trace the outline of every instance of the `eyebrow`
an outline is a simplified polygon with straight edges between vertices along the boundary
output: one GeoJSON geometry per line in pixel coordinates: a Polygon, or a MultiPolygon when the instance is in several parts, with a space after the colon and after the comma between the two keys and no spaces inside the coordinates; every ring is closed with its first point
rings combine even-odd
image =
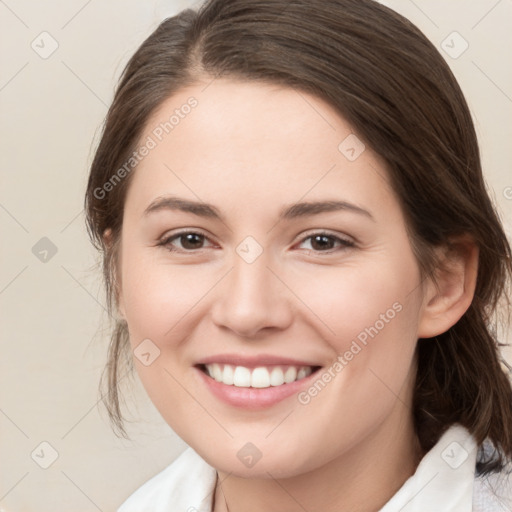
{"type": "MultiPolygon", "coordinates": [[[[374,221],[376,220],[370,212],[356,205],[346,201],[336,200],[325,200],[327,201],[304,202],[288,205],[281,209],[279,216],[279,220],[289,220],[301,217],[317,215],[322,213],[338,211],[347,211],[363,215],[374,221]]],[[[152,213],[164,210],[179,211],[191,213],[200,217],[215,219],[225,222],[225,218],[216,207],[210,204],[198,201],[194,201],[172,196],[157,197],[145,210],[143,216],[147,216],[152,213]]]]}

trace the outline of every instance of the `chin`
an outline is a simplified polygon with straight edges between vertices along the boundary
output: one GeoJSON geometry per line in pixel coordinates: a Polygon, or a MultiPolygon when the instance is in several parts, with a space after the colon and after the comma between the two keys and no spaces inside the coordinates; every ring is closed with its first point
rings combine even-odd
{"type": "Polygon", "coordinates": [[[220,451],[202,450],[198,447],[193,447],[207,463],[221,472],[241,478],[265,479],[274,478],[289,478],[314,470],[313,454],[301,453],[298,448],[291,448],[286,452],[280,452],[270,444],[260,450],[250,443],[242,443],[236,442],[236,448],[227,448],[220,451]]]}

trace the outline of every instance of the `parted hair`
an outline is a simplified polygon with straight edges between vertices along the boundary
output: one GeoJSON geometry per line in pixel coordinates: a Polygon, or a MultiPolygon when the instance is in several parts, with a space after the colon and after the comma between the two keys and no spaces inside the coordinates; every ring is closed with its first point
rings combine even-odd
{"type": "Polygon", "coordinates": [[[105,388],[104,400],[113,426],[126,437],[121,404],[120,375],[133,370],[126,322],[115,315],[119,298],[116,274],[125,198],[135,169],[106,194],[97,194],[137,148],[149,117],[169,96],[190,85],[220,77],[287,86],[323,99],[353,126],[362,140],[385,160],[391,184],[401,204],[411,244],[423,277],[433,274],[438,264],[434,249],[449,245],[454,238],[462,235],[471,237],[480,252],[475,296],[468,310],[452,328],[433,338],[417,340],[417,370],[413,401],[413,419],[423,451],[429,451],[448,427],[457,422],[473,433],[481,452],[484,439],[491,441],[494,449],[476,464],[479,475],[502,471],[512,459],[512,387],[499,349],[503,344],[498,338],[498,326],[508,327],[510,316],[511,249],[498,215],[488,194],[482,172],[477,136],[465,98],[452,72],[435,46],[406,18],[372,0],[208,0],[196,10],[187,9],[161,23],[132,56],[121,74],[91,166],[85,198],[86,225],[92,241],[101,254],[108,308],[113,327],[101,389],[105,388]],[[108,229],[112,236],[107,240],[104,236],[108,229]]]}

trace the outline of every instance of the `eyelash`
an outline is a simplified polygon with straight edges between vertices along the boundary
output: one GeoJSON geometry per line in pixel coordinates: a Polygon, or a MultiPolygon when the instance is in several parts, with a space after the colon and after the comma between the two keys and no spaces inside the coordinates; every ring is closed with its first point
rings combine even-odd
{"type": "MultiPolygon", "coordinates": [[[[324,231],[317,231],[309,234],[305,237],[301,239],[299,243],[301,244],[307,240],[320,236],[327,237],[340,243],[341,247],[322,251],[311,249],[307,249],[308,253],[325,254],[332,254],[341,250],[345,250],[355,246],[355,243],[351,241],[324,231]]],[[[180,249],[170,248],[170,245],[173,240],[178,239],[183,236],[189,234],[199,235],[203,237],[207,240],[210,240],[207,236],[199,231],[187,230],[189,231],[183,231],[164,237],[157,245],[166,248],[169,252],[178,253],[192,253],[201,251],[203,248],[195,250],[195,249],[184,250],[180,249]]]]}

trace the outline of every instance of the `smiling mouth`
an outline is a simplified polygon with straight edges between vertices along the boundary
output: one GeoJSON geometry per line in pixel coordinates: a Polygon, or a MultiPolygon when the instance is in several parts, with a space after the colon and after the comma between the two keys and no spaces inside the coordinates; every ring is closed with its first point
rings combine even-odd
{"type": "Polygon", "coordinates": [[[320,366],[294,366],[290,365],[282,366],[262,366],[251,368],[226,364],[213,363],[197,365],[199,369],[208,376],[218,382],[230,386],[245,388],[255,388],[260,389],[280,386],[288,384],[304,379],[320,369],[320,366]]]}

